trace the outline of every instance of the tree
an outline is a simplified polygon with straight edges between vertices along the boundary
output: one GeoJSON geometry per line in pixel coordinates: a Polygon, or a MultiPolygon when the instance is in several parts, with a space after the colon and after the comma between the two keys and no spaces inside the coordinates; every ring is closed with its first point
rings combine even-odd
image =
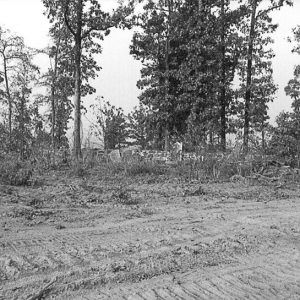
{"type": "Polygon", "coordinates": [[[249,135],[250,130],[251,108],[252,89],[253,85],[252,78],[255,71],[255,67],[253,64],[255,53],[257,59],[260,55],[258,50],[263,50],[262,45],[266,45],[272,41],[269,38],[263,39],[263,34],[273,32],[277,27],[277,25],[271,24],[272,20],[268,13],[276,9],[280,9],[284,4],[292,5],[292,1],[288,0],[270,0],[268,4],[270,5],[266,8],[259,9],[259,5],[261,4],[265,5],[265,2],[261,0],[249,0],[249,11],[250,19],[248,24],[241,30],[248,32],[247,41],[247,46],[246,55],[247,59],[246,66],[245,91],[244,114],[244,132],[243,143],[244,153],[248,153],[249,135]]]}
{"type": "MultiPolygon", "coordinates": [[[[50,66],[46,72],[40,77],[40,85],[41,85],[47,88],[47,95],[41,96],[41,100],[49,104],[51,109],[49,120],[51,124],[51,142],[53,151],[62,146],[66,146],[66,134],[68,127],[68,122],[71,117],[72,105],[69,98],[73,95],[74,79],[72,75],[73,71],[72,60],[73,62],[72,49],[72,40],[67,28],[63,23],[53,23],[50,29],[50,36],[52,40],[52,45],[41,51],[49,57],[50,66]]],[[[93,89],[85,82],[82,83],[84,92],[87,93],[87,91],[93,89]]]]}
{"type": "Polygon", "coordinates": [[[273,130],[272,136],[269,145],[269,152],[283,159],[285,163],[295,166],[300,167],[300,124],[299,119],[300,115],[298,114],[286,112],[281,112],[276,119],[276,125],[273,130]]]}
{"type": "MultiPolygon", "coordinates": [[[[294,78],[289,81],[287,86],[285,87],[285,91],[287,95],[289,95],[292,99],[293,100],[292,107],[295,113],[299,113],[300,111],[300,65],[296,65],[294,69],[294,78]]],[[[296,53],[300,55],[300,26],[299,26],[293,29],[294,38],[294,42],[295,40],[296,44],[293,49],[292,52],[296,53]]],[[[291,38],[290,40],[289,38],[290,42],[292,42],[291,38]]]]}
{"type": "Polygon", "coordinates": [[[110,15],[102,10],[100,4],[95,0],[42,0],[47,9],[47,13],[51,22],[61,22],[62,18],[72,37],[74,44],[73,52],[74,62],[74,105],[75,109],[74,124],[74,156],[77,161],[81,156],[81,138],[80,134],[81,112],[82,79],[86,80],[95,75],[94,72],[85,72],[86,76],[83,76],[83,72],[89,70],[92,65],[92,70],[99,68],[93,58],[93,54],[101,52],[101,47],[97,46],[96,39],[101,40],[109,33],[109,29],[113,27],[120,26],[122,22],[131,11],[133,3],[129,3],[129,6],[121,6],[110,15]],[[84,51],[86,55],[86,64],[83,63],[84,51]]]}
{"type": "Polygon", "coordinates": [[[37,76],[39,71],[38,67],[32,63],[32,54],[28,51],[24,53],[23,59],[16,65],[15,71],[12,77],[12,95],[14,99],[15,109],[15,116],[14,120],[15,124],[12,134],[14,143],[14,149],[19,152],[21,160],[28,156],[31,144],[33,138],[32,133],[32,116],[33,110],[29,102],[32,89],[35,84],[37,80],[37,76]]]}
{"type": "Polygon", "coordinates": [[[240,55],[240,51],[241,38],[237,31],[238,26],[245,14],[245,5],[237,6],[237,9],[231,9],[232,1],[225,0],[221,0],[219,4],[220,10],[219,17],[217,21],[219,24],[219,42],[220,46],[216,49],[219,54],[219,61],[220,69],[218,73],[220,74],[220,89],[219,93],[220,119],[220,145],[222,150],[226,151],[226,134],[229,128],[227,118],[232,100],[233,91],[231,86],[233,82],[240,55]]]}
{"type": "Polygon", "coordinates": [[[11,81],[10,74],[16,69],[16,64],[25,59],[24,54],[25,46],[23,38],[19,36],[13,34],[8,30],[0,27],[0,51],[2,66],[1,74],[5,85],[4,92],[3,90],[2,94],[7,102],[8,106],[8,125],[9,149],[11,148],[12,138],[12,128],[13,106],[13,99],[11,93],[11,81]]]}
{"type": "Polygon", "coordinates": [[[128,126],[127,119],[122,108],[118,108],[110,104],[108,101],[103,103],[101,102],[101,98],[96,98],[99,102],[93,105],[94,113],[97,119],[97,123],[94,129],[99,137],[102,136],[104,144],[104,149],[113,149],[117,148],[120,149],[122,145],[127,144],[128,132],[128,126]]]}
{"type": "Polygon", "coordinates": [[[174,103],[176,90],[176,80],[174,74],[176,66],[174,51],[177,45],[174,36],[175,20],[181,1],[170,0],[166,1],[160,0],[155,2],[150,0],[144,2],[143,12],[136,17],[138,26],[142,29],[142,32],[135,32],[130,49],[131,53],[135,59],[141,60],[143,67],[141,71],[141,79],[137,84],[142,91],[139,97],[141,103],[146,106],[155,113],[155,119],[152,120],[157,124],[157,128],[159,135],[164,136],[164,147],[167,151],[169,147],[169,137],[172,133],[176,117],[175,112],[176,108],[174,103]]]}
{"type": "Polygon", "coordinates": [[[128,122],[128,137],[133,141],[129,142],[132,144],[139,145],[143,148],[141,149],[145,149],[150,145],[148,144],[154,140],[154,135],[153,131],[151,127],[151,118],[153,118],[153,113],[144,105],[140,104],[139,107],[135,107],[133,111],[127,116],[128,122]]]}
{"type": "MultiPolygon", "coordinates": [[[[277,119],[277,127],[274,136],[275,144],[274,142],[275,147],[279,148],[280,154],[284,156],[292,157],[293,161],[296,162],[298,169],[300,166],[300,65],[296,65],[294,69],[294,79],[289,80],[288,84],[285,88],[286,94],[292,98],[292,113],[281,113],[277,119]]],[[[293,29],[294,39],[296,43],[292,51],[292,52],[300,54],[300,26],[293,29]]],[[[292,42],[291,38],[289,42],[292,42]]]]}

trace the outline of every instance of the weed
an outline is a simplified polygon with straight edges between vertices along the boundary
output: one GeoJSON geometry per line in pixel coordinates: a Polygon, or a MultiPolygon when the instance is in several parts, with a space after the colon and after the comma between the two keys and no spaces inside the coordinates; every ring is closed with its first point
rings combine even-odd
{"type": "Polygon", "coordinates": [[[147,207],[143,207],[145,208],[142,208],[140,212],[142,212],[140,213],[146,216],[150,216],[154,214],[155,214],[155,213],[154,209],[147,207]]]}
{"type": "Polygon", "coordinates": [[[72,175],[76,177],[80,177],[82,178],[86,176],[88,172],[87,173],[87,169],[85,165],[80,161],[77,161],[72,164],[70,172],[71,174],[72,175]]]}
{"type": "Polygon", "coordinates": [[[5,158],[0,161],[0,180],[2,183],[17,186],[21,186],[28,185],[30,184],[30,180],[33,174],[33,171],[31,165],[27,162],[20,161],[17,157],[13,156],[6,156],[5,158]]]}
{"type": "Polygon", "coordinates": [[[204,187],[200,186],[199,187],[192,191],[186,190],[184,192],[184,196],[202,196],[206,194],[206,193],[203,188],[204,187]]]}
{"type": "Polygon", "coordinates": [[[142,161],[138,162],[131,162],[130,164],[126,164],[125,166],[125,170],[126,174],[130,176],[147,175],[157,175],[157,176],[166,174],[167,168],[163,165],[156,162],[148,161],[142,161]]]}
{"type": "Polygon", "coordinates": [[[132,198],[132,196],[129,190],[123,187],[119,187],[118,189],[113,192],[112,197],[117,203],[121,204],[130,205],[134,205],[138,204],[138,199],[132,198]]]}

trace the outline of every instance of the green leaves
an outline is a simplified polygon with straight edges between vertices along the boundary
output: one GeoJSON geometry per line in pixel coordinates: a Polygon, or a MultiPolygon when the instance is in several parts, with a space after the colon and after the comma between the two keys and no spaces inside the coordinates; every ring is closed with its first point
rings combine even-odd
{"type": "MultiPolygon", "coordinates": [[[[293,100],[292,107],[294,110],[295,115],[300,113],[300,65],[296,65],[294,69],[294,78],[290,80],[289,80],[288,84],[285,88],[285,90],[286,94],[290,96],[293,100]]],[[[294,36],[294,40],[296,43],[292,51],[298,53],[300,56],[300,26],[297,26],[299,27],[293,29],[294,36]]],[[[299,119],[299,114],[298,117],[299,119]]]]}
{"type": "Polygon", "coordinates": [[[99,103],[93,106],[94,108],[94,112],[96,116],[97,120],[97,132],[103,136],[104,148],[107,149],[112,149],[119,148],[123,145],[127,143],[126,139],[128,138],[128,126],[127,122],[126,117],[122,108],[117,108],[109,103],[108,101],[103,103],[102,104],[101,99],[98,98],[99,103]]]}

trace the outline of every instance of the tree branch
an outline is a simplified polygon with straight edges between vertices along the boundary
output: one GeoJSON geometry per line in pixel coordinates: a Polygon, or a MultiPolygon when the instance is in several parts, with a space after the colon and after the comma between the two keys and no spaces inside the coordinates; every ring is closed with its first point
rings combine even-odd
{"type": "Polygon", "coordinates": [[[273,6],[265,10],[260,11],[257,15],[256,17],[256,21],[259,18],[263,15],[268,13],[273,10],[281,8],[283,6],[283,2],[285,1],[281,0],[280,0],[278,4],[278,5],[273,6]]]}
{"type": "Polygon", "coordinates": [[[72,28],[70,23],[68,19],[68,10],[69,0],[67,0],[66,5],[64,12],[64,17],[65,23],[67,27],[73,36],[76,36],[76,34],[74,30],[72,28]]]}
{"type": "Polygon", "coordinates": [[[93,26],[89,28],[89,29],[84,32],[82,36],[84,40],[92,31],[96,30],[99,31],[105,31],[111,28],[117,26],[114,24],[108,24],[105,26],[93,26]]]}

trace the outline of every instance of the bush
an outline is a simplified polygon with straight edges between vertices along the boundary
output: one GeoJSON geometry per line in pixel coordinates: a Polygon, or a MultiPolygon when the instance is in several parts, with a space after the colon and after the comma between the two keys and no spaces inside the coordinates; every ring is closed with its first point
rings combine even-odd
{"type": "Polygon", "coordinates": [[[2,183],[16,186],[29,185],[31,182],[31,178],[33,174],[33,170],[31,165],[30,162],[27,162],[21,161],[15,156],[6,156],[0,160],[0,180],[2,183]]]}
{"type": "Polygon", "coordinates": [[[131,190],[125,189],[127,188],[120,186],[117,190],[113,192],[112,197],[117,203],[127,205],[136,205],[139,203],[138,199],[134,198],[132,198],[130,191],[131,190]]]}
{"type": "Polygon", "coordinates": [[[88,170],[90,167],[85,165],[82,161],[76,161],[71,164],[70,174],[71,176],[80,177],[80,178],[84,177],[88,174],[88,170]]]}
{"type": "Polygon", "coordinates": [[[148,161],[136,161],[138,162],[133,162],[125,164],[125,173],[130,176],[147,175],[157,175],[157,176],[166,174],[168,168],[164,165],[160,164],[156,162],[148,161]]]}

